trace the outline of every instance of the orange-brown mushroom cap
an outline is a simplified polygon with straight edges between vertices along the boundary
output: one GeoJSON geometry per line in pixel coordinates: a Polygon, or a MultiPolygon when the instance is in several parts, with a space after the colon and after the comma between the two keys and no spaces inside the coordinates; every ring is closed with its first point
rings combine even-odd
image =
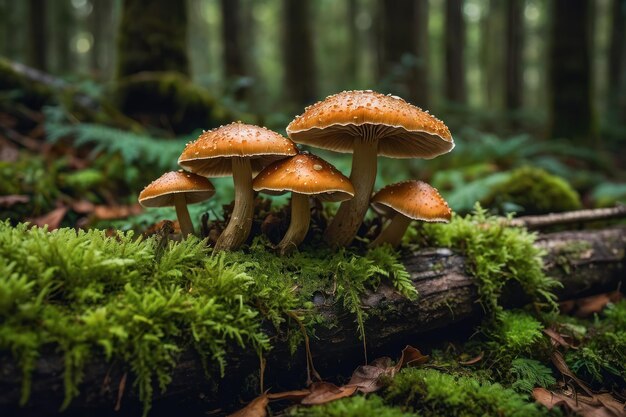
{"type": "Polygon", "coordinates": [[[376,209],[384,212],[389,215],[393,212],[397,212],[414,220],[420,220],[430,222],[448,222],[451,217],[451,210],[446,202],[435,188],[426,183],[421,181],[409,180],[384,187],[373,196],[371,203],[376,209]]]}
{"type": "Polygon", "coordinates": [[[351,181],[332,165],[320,158],[307,152],[304,152],[295,156],[272,163],[259,173],[253,182],[253,190],[274,194],[280,194],[291,191],[291,192],[315,196],[321,200],[338,202],[350,199],[354,196],[354,189],[351,181]]]}
{"type": "Polygon", "coordinates": [[[444,123],[428,113],[396,96],[387,95],[367,90],[365,91],[345,91],[328,97],[324,100],[307,107],[302,115],[296,117],[287,128],[287,133],[295,142],[339,152],[351,153],[355,137],[367,138],[376,136],[379,140],[378,155],[396,158],[424,158],[429,159],[448,152],[453,149],[454,143],[450,132],[444,123]]]}
{"type": "Polygon", "coordinates": [[[178,163],[184,168],[199,175],[210,177],[228,176],[232,174],[231,158],[236,157],[250,158],[253,172],[258,172],[270,163],[288,156],[294,155],[298,153],[296,146],[291,140],[267,128],[237,122],[202,133],[197,140],[187,145],[179,158],[178,163]]]}
{"type": "Polygon", "coordinates": [[[183,194],[187,204],[194,204],[211,198],[215,193],[215,189],[210,180],[192,173],[182,171],[177,171],[167,172],[147,186],[141,192],[138,199],[140,204],[145,207],[161,207],[174,206],[174,196],[183,194]]]}

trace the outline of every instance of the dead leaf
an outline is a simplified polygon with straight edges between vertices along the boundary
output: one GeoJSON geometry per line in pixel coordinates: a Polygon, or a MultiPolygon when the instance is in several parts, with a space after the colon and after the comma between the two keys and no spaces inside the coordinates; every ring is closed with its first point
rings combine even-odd
{"type": "Polygon", "coordinates": [[[623,404],[618,401],[609,394],[603,394],[586,396],[570,391],[551,392],[543,388],[534,388],[532,394],[534,399],[549,409],[556,407],[560,407],[572,411],[576,414],[585,417],[618,417],[623,416],[626,411],[623,404]]]}
{"type": "Polygon", "coordinates": [[[384,387],[380,377],[384,376],[393,377],[397,371],[396,366],[392,365],[392,359],[387,357],[383,357],[375,360],[369,364],[360,366],[355,370],[347,386],[356,386],[359,391],[365,393],[371,393],[379,390],[384,387]]]}
{"type": "Polygon", "coordinates": [[[133,215],[139,214],[142,212],[142,208],[139,204],[135,204],[130,206],[117,206],[99,205],[95,206],[94,210],[94,214],[98,219],[105,220],[109,220],[123,218],[133,215]]]}
{"type": "Polygon", "coordinates": [[[593,314],[601,312],[605,308],[607,304],[611,302],[615,303],[623,298],[622,293],[618,290],[607,293],[600,294],[572,300],[568,300],[560,303],[560,309],[562,314],[571,314],[577,317],[584,318],[592,316],[593,314]]]}
{"type": "Polygon", "coordinates": [[[57,208],[50,212],[40,217],[34,218],[27,220],[34,225],[40,227],[47,225],[49,230],[53,230],[58,228],[63,218],[68,211],[67,207],[62,206],[57,208]]]}
{"type": "Polygon", "coordinates": [[[118,386],[117,400],[116,404],[114,408],[115,411],[120,411],[121,407],[121,403],[125,389],[126,385],[127,377],[127,373],[124,373],[122,377],[118,386]]]}
{"type": "Polygon", "coordinates": [[[71,207],[74,212],[81,214],[85,214],[93,212],[95,208],[94,204],[87,200],[78,200],[80,201],[75,201],[71,203],[71,207]]]}
{"type": "Polygon", "coordinates": [[[267,406],[269,402],[268,396],[264,393],[256,398],[252,401],[245,407],[229,415],[228,417],[265,417],[268,415],[267,410],[267,406]]]}
{"type": "Polygon", "coordinates": [[[27,195],[7,195],[3,196],[0,196],[0,206],[5,207],[9,207],[15,204],[26,203],[30,201],[30,197],[27,195]]]}
{"type": "Polygon", "coordinates": [[[563,335],[554,329],[555,328],[550,327],[543,330],[544,333],[550,337],[552,345],[555,347],[560,346],[568,349],[570,348],[577,349],[577,347],[572,345],[571,343],[566,340],[565,335],[563,335]]]}
{"type": "Polygon", "coordinates": [[[418,349],[408,345],[403,349],[400,360],[396,366],[396,371],[398,371],[402,368],[406,366],[414,366],[426,363],[429,359],[429,356],[422,354],[418,349]]]}
{"type": "Polygon", "coordinates": [[[304,390],[295,390],[276,393],[270,393],[266,396],[271,400],[288,400],[299,401],[308,396],[312,392],[308,389],[304,390]]]}
{"type": "Polygon", "coordinates": [[[552,362],[562,375],[569,377],[572,380],[583,390],[589,395],[593,397],[593,393],[586,383],[581,380],[570,370],[565,361],[561,353],[557,351],[552,351],[551,358],[552,362]]]}
{"type": "Polygon", "coordinates": [[[331,383],[325,382],[314,382],[309,388],[311,393],[301,400],[301,404],[306,405],[318,405],[323,404],[343,398],[350,397],[356,392],[357,388],[356,386],[347,386],[339,387],[331,383]]]}
{"type": "Polygon", "coordinates": [[[477,356],[471,359],[464,361],[459,361],[459,364],[464,365],[473,365],[479,362],[483,359],[484,355],[484,352],[481,351],[477,356]]]}

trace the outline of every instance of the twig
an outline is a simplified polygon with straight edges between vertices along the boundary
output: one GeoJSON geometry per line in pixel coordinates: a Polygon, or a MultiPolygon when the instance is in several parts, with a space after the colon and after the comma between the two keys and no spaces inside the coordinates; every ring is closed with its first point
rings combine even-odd
{"type": "Polygon", "coordinates": [[[626,218],[626,205],[619,205],[615,207],[595,209],[581,210],[571,211],[559,213],[553,213],[545,215],[527,216],[522,216],[511,220],[506,223],[510,226],[517,227],[526,227],[530,229],[540,229],[549,226],[576,223],[582,223],[601,220],[605,220],[621,218],[626,218]]]}

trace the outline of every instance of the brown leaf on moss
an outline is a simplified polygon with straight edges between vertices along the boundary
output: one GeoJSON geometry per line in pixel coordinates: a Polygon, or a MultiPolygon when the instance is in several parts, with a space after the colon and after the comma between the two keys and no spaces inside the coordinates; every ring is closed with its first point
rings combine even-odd
{"type": "Polygon", "coordinates": [[[34,225],[40,227],[47,225],[49,230],[53,230],[59,228],[60,224],[68,210],[68,207],[61,206],[46,214],[45,215],[34,218],[27,220],[34,225]]]}
{"type": "Polygon", "coordinates": [[[13,205],[22,203],[26,203],[30,201],[30,197],[27,195],[6,195],[4,196],[0,196],[0,206],[3,207],[9,207],[13,205]]]}
{"type": "Polygon", "coordinates": [[[560,311],[564,314],[570,314],[581,318],[591,317],[593,314],[601,312],[610,302],[614,303],[619,301],[624,297],[620,291],[613,291],[608,293],[594,295],[573,300],[564,301],[560,303],[560,311]]]}
{"type": "Polygon", "coordinates": [[[483,359],[484,355],[484,352],[481,351],[477,356],[468,360],[463,361],[459,361],[459,364],[464,365],[473,365],[479,362],[483,359]]]}
{"type": "Polygon", "coordinates": [[[267,406],[269,402],[268,396],[264,393],[256,398],[252,401],[245,407],[229,415],[228,417],[265,417],[268,415],[267,410],[267,406]]]}
{"type": "Polygon", "coordinates": [[[365,393],[371,393],[380,390],[384,385],[382,376],[393,377],[397,372],[396,366],[393,365],[391,358],[383,357],[375,360],[369,364],[360,366],[355,370],[347,386],[356,386],[359,391],[365,393]]]}
{"type": "Polygon", "coordinates": [[[593,395],[593,393],[586,383],[579,379],[569,368],[560,352],[554,351],[551,355],[552,362],[559,372],[564,376],[569,377],[573,381],[584,391],[589,395],[593,395]]]}
{"type": "Polygon", "coordinates": [[[588,396],[578,394],[572,391],[549,391],[543,388],[535,388],[532,393],[534,399],[549,409],[558,407],[584,417],[617,417],[624,416],[626,412],[623,404],[607,393],[588,396]]]}
{"type": "Polygon", "coordinates": [[[401,357],[396,367],[397,371],[406,366],[413,366],[420,365],[426,363],[429,359],[429,355],[423,355],[418,349],[408,345],[403,349],[401,357]]]}
{"type": "Polygon", "coordinates": [[[302,399],[301,404],[306,405],[318,405],[323,404],[343,398],[350,397],[356,392],[357,388],[356,386],[345,386],[339,387],[334,384],[326,382],[315,382],[309,387],[310,391],[309,395],[302,399]]]}
{"type": "Polygon", "coordinates": [[[568,336],[562,334],[552,327],[543,330],[544,334],[550,337],[552,346],[556,347],[560,346],[566,349],[572,348],[577,350],[577,347],[573,345],[574,341],[568,341],[568,339],[572,339],[568,336]]]}
{"type": "Polygon", "coordinates": [[[99,205],[95,206],[94,210],[94,214],[98,219],[105,220],[109,220],[123,218],[141,213],[143,209],[139,204],[135,204],[130,206],[117,206],[99,205]]]}
{"type": "Polygon", "coordinates": [[[267,396],[270,400],[286,400],[299,401],[308,396],[312,392],[308,389],[303,390],[294,390],[276,393],[268,393],[267,396]]]}

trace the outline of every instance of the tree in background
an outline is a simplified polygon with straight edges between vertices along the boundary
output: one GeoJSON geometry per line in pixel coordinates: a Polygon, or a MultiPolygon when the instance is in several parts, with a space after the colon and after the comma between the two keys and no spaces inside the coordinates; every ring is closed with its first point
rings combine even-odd
{"type": "Polygon", "coordinates": [[[182,74],[189,75],[189,61],[187,51],[187,14],[186,1],[156,0],[124,0],[123,4],[121,21],[118,34],[118,77],[133,75],[145,71],[175,71],[182,74]]]}
{"type": "Polygon", "coordinates": [[[448,102],[462,105],[466,103],[467,98],[465,74],[466,72],[464,55],[465,39],[465,22],[463,16],[463,0],[446,0],[445,7],[445,97],[448,102]]]}
{"type": "Polygon", "coordinates": [[[589,19],[591,15],[593,3],[591,0],[553,0],[550,55],[549,84],[551,88],[550,103],[550,120],[549,137],[554,138],[568,138],[581,141],[595,137],[592,109],[591,82],[591,62],[590,58],[591,38],[589,19]]]}
{"type": "Polygon", "coordinates": [[[287,95],[294,104],[301,106],[309,104],[316,99],[316,73],[311,18],[310,0],[283,0],[283,22],[284,32],[283,36],[284,52],[284,61],[287,95]]]}
{"type": "Polygon", "coordinates": [[[46,0],[29,0],[29,61],[30,65],[43,71],[47,71],[47,67],[46,18],[46,0]]]}
{"type": "Polygon", "coordinates": [[[382,76],[383,82],[387,82],[393,93],[405,96],[410,101],[418,105],[427,107],[429,102],[427,49],[428,35],[428,0],[383,0],[381,5],[382,19],[382,41],[380,45],[379,72],[382,76]]]}
{"type": "Polygon", "coordinates": [[[512,111],[519,110],[523,104],[523,59],[524,33],[524,0],[509,0],[504,3],[506,8],[506,41],[505,74],[506,78],[505,87],[505,103],[506,109],[512,111]]]}
{"type": "MultiPolygon", "coordinates": [[[[222,51],[224,63],[224,73],[227,80],[234,81],[246,74],[244,55],[244,50],[242,42],[243,29],[241,23],[241,5],[240,0],[221,0],[220,5],[222,20],[222,51]]],[[[243,99],[245,90],[239,87],[235,93],[236,98],[243,99]]],[[[246,6],[251,8],[251,5],[246,6]]]]}
{"type": "Polygon", "coordinates": [[[612,25],[609,55],[608,74],[608,118],[609,122],[626,124],[626,0],[614,0],[612,11],[612,25]]]}

